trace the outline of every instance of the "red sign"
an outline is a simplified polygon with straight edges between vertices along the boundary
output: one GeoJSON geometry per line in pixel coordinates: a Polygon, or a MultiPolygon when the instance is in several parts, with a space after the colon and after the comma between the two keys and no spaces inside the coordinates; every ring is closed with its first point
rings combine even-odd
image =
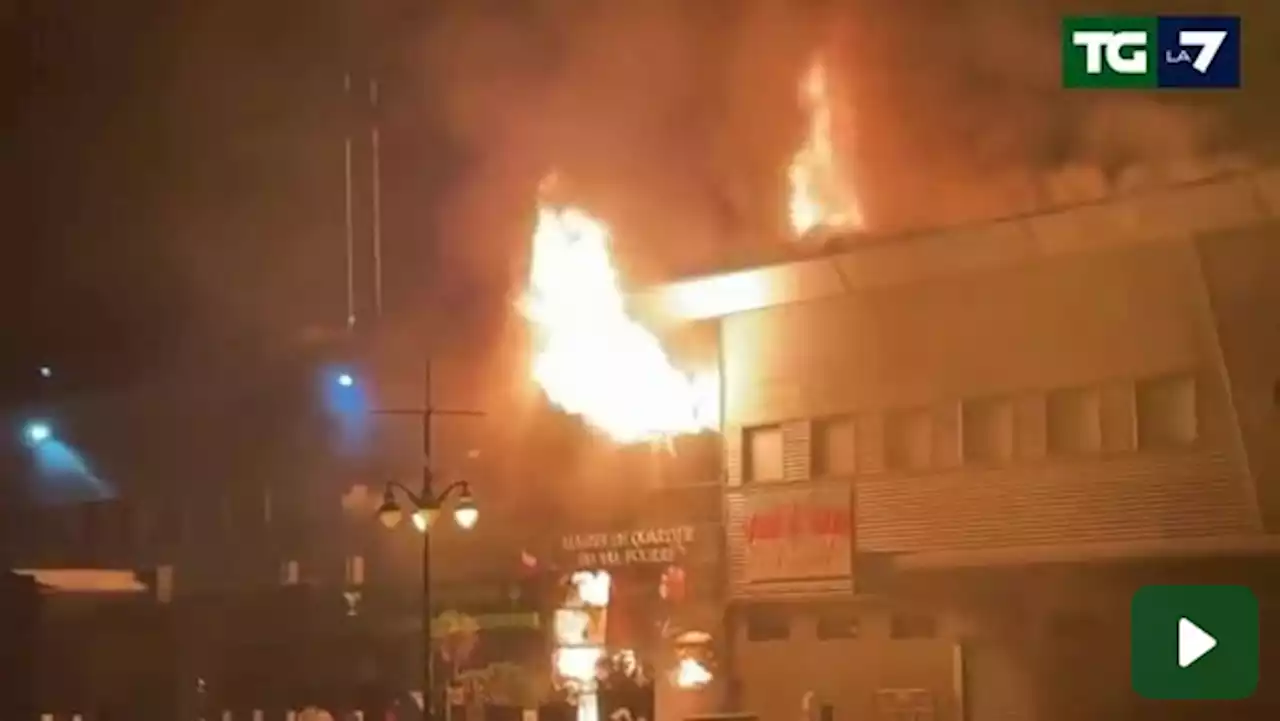
{"type": "Polygon", "coordinates": [[[774,541],[809,536],[833,536],[847,538],[851,536],[852,521],[848,507],[844,509],[810,505],[797,502],[788,506],[784,505],[750,514],[746,522],[745,533],[748,545],[763,541],[774,541]]]}
{"type": "Polygon", "coordinates": [[[795,580],[848,576],[852,572],[853,544],[853,522],[850,504],[846,498],[816,497],[811,494],[770,495],[744,498],[748,507],[743,519],[744,557],[743,580],[749,582],[795,580]]]}

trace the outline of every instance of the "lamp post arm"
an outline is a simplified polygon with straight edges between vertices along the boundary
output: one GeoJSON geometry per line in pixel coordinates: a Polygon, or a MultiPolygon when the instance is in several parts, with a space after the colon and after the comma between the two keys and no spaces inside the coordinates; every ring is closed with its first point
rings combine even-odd
{"type": "Polygon", "coordinates": [[[468,482],[464,480],[459,480],[450,484],[435,496],[435,500],[439,503],[443,503],[453,492],[466,489],[468,485],[468,482]]]}
{"type": "Polygon", "coordinates": [[[386,483],[387,489],[398,489],[402,494],[408,498],[415,508],[415,510],[420,510],[432,507],[428,502],[433,499],[425,498],[420,494],[415,492],[403,484],[397,481],[391,480],[386,483]]]}

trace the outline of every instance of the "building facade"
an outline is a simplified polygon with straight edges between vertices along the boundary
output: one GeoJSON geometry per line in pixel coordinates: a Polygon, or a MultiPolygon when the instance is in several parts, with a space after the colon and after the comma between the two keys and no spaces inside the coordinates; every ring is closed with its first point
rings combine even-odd
{"type": "MultiPolygon", "coordinates": [[[[838,718],[947,719],[1130,717],[1141,710],[1128,687],[1128,594],[1143,582],[1231,577],[1254,585],[1267,608],[1262,579],[1277,545],[1280,335],[1274,320],[1280,273],[1280,170],[1273,169],[958,231],[859,244],[787,263],[673,284],[637,297],[636,304],[657,320],[717,320],[721,337],[728,584],[742,707],[770,719],[794,717],[806,697],[838,718]]],[[[1275,703],[1264,688],[1257,704],[1275,703]]]]}

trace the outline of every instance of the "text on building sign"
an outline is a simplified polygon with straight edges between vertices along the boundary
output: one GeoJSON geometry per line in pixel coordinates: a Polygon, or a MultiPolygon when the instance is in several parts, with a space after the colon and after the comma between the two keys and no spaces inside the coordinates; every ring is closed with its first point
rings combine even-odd
{"type": "Polygon", "coordinates": [[[562,549],[576,554],[575,562],[580,567],[602,567],[652,563],[674,563],[687,552],[686,546],[695,540],[695,528],[691,525],[640,529],[629,531],[569,535],[562,539],[562,549]]]}

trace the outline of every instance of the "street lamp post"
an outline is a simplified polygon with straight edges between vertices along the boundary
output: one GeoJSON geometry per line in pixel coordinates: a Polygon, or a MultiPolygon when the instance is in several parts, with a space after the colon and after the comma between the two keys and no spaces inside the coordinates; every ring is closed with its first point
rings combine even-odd
{"type": "Polygon", "coordinates": [[[431,464],[432,454],[433,420],[439,416],[484,416],[484,412],[472,410],[440,409],[433,404],[432,365],[429,359],[424,366],[424,403],[421,409],[376,409],[374,413],[386,415],[411,415],[421,418],[423,463],[420,489],[416,492],[396,481],[389,481],[385,487],[383,500],[377,512],[378,520],[388,528],[394,528],[404,514],[394,492],[398,489],[412,507],[412,522],[422,536],[421,559],[421,607],[424,661],[422,694],[424,720],[435,720],[434,665],[431,590],[431,531],[445,501],[456,492],[458,496],[453,513],[455,522],[466,531],[472,529],[480,516],[467,481],[456,481],[438,492],[433,487],[434,476],[431,464]]]}

